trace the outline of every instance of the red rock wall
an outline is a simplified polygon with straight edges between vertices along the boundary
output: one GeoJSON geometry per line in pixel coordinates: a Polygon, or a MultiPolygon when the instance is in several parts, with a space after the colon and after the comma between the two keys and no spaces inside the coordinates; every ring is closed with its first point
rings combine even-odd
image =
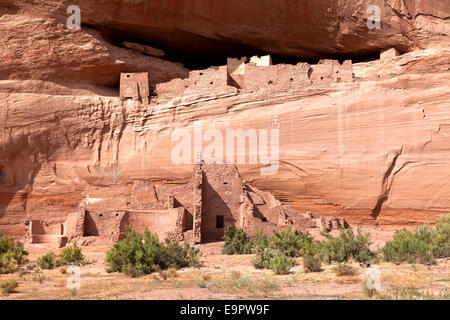
{"type": "MultiPolygon", "coordinates": [[[[448,108],[449,84],[448,18],[450,10],[448,1],[395,0],[374,2],[382,7],[382,30],[367,32],[365,7],[373,2],[287,1],[200,1],[146,1],[132,6],[122,1],[80,1],[84,25],[81,31],[71,31],[65,28],[67,1],[48,1],[0,0],[0,231],[20,237],[24,236],[28,220],[46,220],[51,224],[63,223],[70,214],[77,211],[86,187],[118,188],[118,193],[111,193],[112,204],[122,209],[128,206],[121,193],[133,200],[133,190],[128,190],[137,180],[155,184],[155,193],[148,195],[162,202],[172,193],[192,216],[194,210],[191,196],[194,185],[189,183],[194,165],[175,165],[171,159],[172,131],[177,128],[192,130],[202,120],[205,128],[216,128],[225,134],[226,128],[259,129],[280,128],[280,168],[272,177],[261,176],[260,165],[238,165],[242,177],[260,189],[271,191],[283,202],[302,211],[315,211],[327,215],[345,216],[357,223],[409,224],[430,221],[450,210],[448,181],[450,148],[448,140],[450,119],[448,108]],[[325,84],[311,87],[295,86],[289,91],[242,93],[228,86],[222,92],[214,86],[206,93],[209,83],[198,93],[186,95],[168,85],[164,91],[169,95],[144,106],[134,101],[119,101],[119,73],[124,72],[149,72],[151,88],[178,78],[180,83],[189,77],[189,71],[178,63],[146,56],[115,46],[103,37],[113,28],[151,42],[160,42],[174,46],[182,54],[200,53],[219,56],[238,44],[299,59],[336,55],[371,55],[383,48],[394,47],[403,51],[418,50],[389,61],[376,61],[354,64],[355,83],[325,84]]],[[[75,217],[71,223],[76,231],[80,230],[75,217]]],[[[144,205],[159,203],[153,199],[144,205]]]]}

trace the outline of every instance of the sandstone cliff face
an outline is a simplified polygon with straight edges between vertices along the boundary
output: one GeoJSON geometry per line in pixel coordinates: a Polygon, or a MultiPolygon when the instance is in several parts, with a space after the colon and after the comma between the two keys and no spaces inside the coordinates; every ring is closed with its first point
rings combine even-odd
{"type": "Polygon", "coordinates": [[[46,219],[49,223],[63,223],[70,212],[76,211],[87,186],[124,186],[138,180],[183,184],[191,177],[193,164],[177,165],[171,159],[173,129],[184,128],[193,131],[200,123],[204,130],[214,127],[224,133],[227,128],[258,129],[279,128],[280,166],[275,175],[261,176],[259,165],[238,165],[241,176],[248,182],[262,190],[270,191],[284,203],[301,212],[315,211],[325,215],[345,216],[350,222],[400,224],[433,221],[436,215],[450,211],[450,110],[450,53],[448,45],[450,3],[443,1],[378,1],[383,11],[383,27],[380,32],[368,32],[365,23],[367,1],[340,2],[326,1],[221,1],[202,3],[195,1],[137,1],[133,5],[124,1],[80,1],[85,27],[80,31],[69,31],[64,27],[68,1],[0,1],[0,230],[16,236],[24,236],[24,220],[46,219]],[[117,47],[104,38],[113,31],[124,31],[149,44],[160,43],[194,55],[203,50],[210,54],[238,41],[255,48],[292,57],[313,58],[324,55],[369,54],[379,49],[394,46],[409,53],[389,61],[374,61],[354,64],[355,82],[303,87],[280,91],[260,91],[241,93],[230,89],[187,94],[166,99],[153,98],[149,105],[127,100],[122,102],[118,96],[118,79],[121,71],[148,71],[152,87],[172,79],[188,77],[188,70],[182,65],[117,47]]]}
{"type": "MultiPolygon", "coordinates": [[[[166,45],[183,51],[184,54],[201,54],[207,52],[211,54],[221,54],[222,50],[229,51],[233,48],[232,44],[246,45],[271,52],[298,58],[329,57],[331,53],[357,55],[377,52],[380,48],[393,47],[408,51],[418,45],[426,45],[432,36],[443,32],[442,20],[450,16],[450,5],[449,1],[415,0],[365,0],[343,1],[317,0],[250,0],[246,1],[232,0],[203,1],[199,0],[177,0],[173,1],[159,0],[130,0],[92,1],[82,0],[76,2],[82,10],[83,24],[112,32],[119,37],[124,34],[166,45]],[[382,26],[381,30],[367,30],[366,21],[372,14],[366,10],[371,5],[380,6],[382,26]]],[[[32,1],[16,0],[1,0],[0,4],[14,8],[20,12],[45,17],[50,17],[63,22],[67,18],[66,9],[73,2],[61,0],[32,1]]]]}

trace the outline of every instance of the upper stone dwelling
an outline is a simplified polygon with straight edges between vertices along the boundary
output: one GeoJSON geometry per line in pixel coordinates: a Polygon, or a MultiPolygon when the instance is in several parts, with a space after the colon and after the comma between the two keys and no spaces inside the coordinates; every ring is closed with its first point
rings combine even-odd
{"type": "Polygon", "coordinates": [[[252,57],[248,64],[246,57],[239,59],[229,58],[227,62],[227,81],[228,85],[233,86],[244,91],[254,91],[259,89],[272,87],[281,90],[291,87],[304,87],[316,83],[323,84],[327,84],[343,82],[352,82],[354,79],[351,60],[346,60],[342,65],[336,60],[322,60],[316,65],[311,65],[307,63],[299,63],[296,65],[283,64],[273,65],[270,56],[252,57]]]}
{"type": "MultiPolygon", "coordinates": [[[[228,58],[226,66],[213,67],[203,70],[191,71],[186,79],[174,79],[170,82],[157,84],[155,90],[158,103],[166,103],[170,102],[178,104],[187,103],[211,96],[218,97],[236,93],[238,89],[241,92],[250,92],[264,89],[285,90],[291,88],[300,88],[309,86],[313,84],[327,84],[343,82],[352,82],[354,78],[351,60],[346,60],[342,65],[336,60],[322,60],[316,65],[311,65],[307,63],[299,63],[295,65],[285,64],[272,65],[272,58],[268,55],[260,57],[252,57],[248,63],[248,58],[228,58]]],[[[121,77],[121,82],[120,86],[121,98],[145,99],[149,96],[148,83],[143,74],[124,73],[121,77]]]]}
{"type": "Polygon", "coordinates": [[[148,103],[150,95],[148,72],[142,72],[140,73],[122,73],[120,80],[120,98],[123,100],[129,98],[135,100],[139,100],[143,103],[148,103]]]}

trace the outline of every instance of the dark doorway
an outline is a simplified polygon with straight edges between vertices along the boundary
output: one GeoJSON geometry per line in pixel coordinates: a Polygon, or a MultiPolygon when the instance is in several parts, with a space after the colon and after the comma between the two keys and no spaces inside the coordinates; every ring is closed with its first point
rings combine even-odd
{"type": "Polygon", "coordinates": [[[224,217],[223,215],[220,215],[216,216],[216,228],[224,228],[224,217]]]}

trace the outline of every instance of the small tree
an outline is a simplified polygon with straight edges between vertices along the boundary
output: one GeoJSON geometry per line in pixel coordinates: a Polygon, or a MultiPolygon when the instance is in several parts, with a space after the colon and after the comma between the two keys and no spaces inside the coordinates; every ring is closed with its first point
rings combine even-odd
{"type": "Polygon", "coordinates": [[[134,230],[129,229],[129,232],[126,238],[114,244],[111,250],[106,253],[107,272],[121,272],[133,277],[139,276],[171,268],[177,269],[189,266],[196,266],[198,263],[197,257],[198,249],[193,246],[186,243],[182,246],[179,243],[167,240],[164,242],[160,242],[156,234],[151,234],[147,229],[143,236],[134,230]]]}
{"type": "Polygon", "coordinates": [[[234,254],[250,254],[252,249],[252,243],[246,233],[243,229],[236,229],[231,226],[227,226],[225,230],[224,236],[225,244],[222,250],[222,253],[231,255],[234,254]]]}
{"type": "Polygon", "coordinates": [[[15,243],[13,239],[4,235],[0,235],[0,274],[5,273],[10,273],[16,271],[19,266],[25,263],[26,260],[25,257],[29,252],[25,251],[23,245],[15,243]]]}

